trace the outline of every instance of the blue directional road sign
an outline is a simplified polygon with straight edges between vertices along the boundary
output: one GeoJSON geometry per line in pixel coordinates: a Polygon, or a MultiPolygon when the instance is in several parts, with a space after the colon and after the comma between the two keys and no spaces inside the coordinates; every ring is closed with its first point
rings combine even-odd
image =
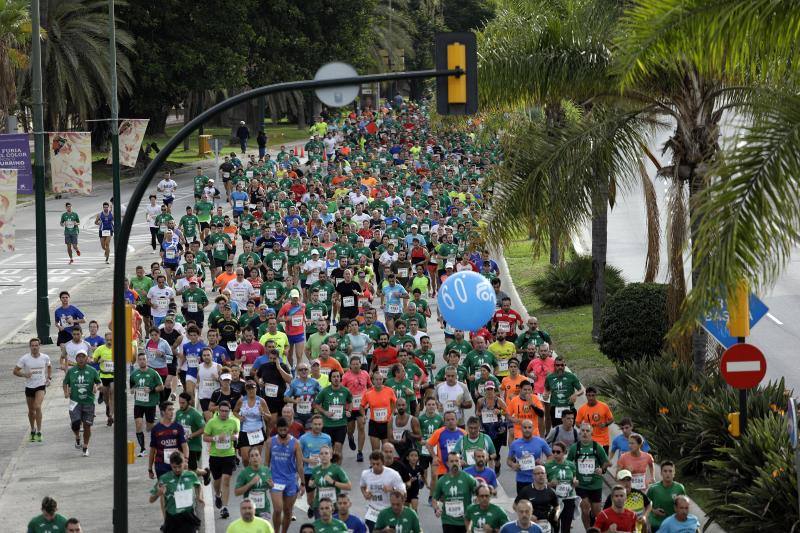
{"type": "MultiPolygon", "coordinates": [[[[721,344],[727,348],[729,348],[738,342],[736,338],[730,335],[727,325],[728,316],[727,304],[725,299],[720,299],[718,307],[707,315],[702,326],[721,344]]],[[[751,293],[749,297],[750,329],[768,313],[768,307],[753,294],[751,293]]]]}

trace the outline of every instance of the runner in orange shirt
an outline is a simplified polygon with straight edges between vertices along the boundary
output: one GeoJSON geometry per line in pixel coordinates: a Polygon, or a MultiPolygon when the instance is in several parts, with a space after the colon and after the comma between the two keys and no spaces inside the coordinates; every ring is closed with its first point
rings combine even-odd
{"type": "Polygon", "coordinates": [[[448,472],[447,463],[448,455],[460,438],[467,433],[465,430],[458,427],[456,413],[452,411],[449,411],[444,414],[444,426],[436,429],[425,443],[431,456],[434,457],[434,464],[437,476],[443,475],[448,472]]]}
{"type": "Polygon", "coordinates": [[[586,387],[586,394],[587,403],[580,407],[577,412],[575,424],[578,426],[584,422],[588,422],[593,427],[593,440],[603,447],[607,455],[609,450],[610,440],[609,431],[608,427],[614,423],[613,415],[608,405],[601,401],[597,400],[597,390],[593,387],[586,387]]]}
{"type": "Polygon", "coordinates": [[[519,361],[515,358],[511,358],[508,362],[509,375],[503,378],[501,383],[502,399],[506,402],[508,402],[519,395],[520,385],[524,382],[530,380],[525,376],[519,373],[519,361]]]}
{"type": "Polygon", "coordinates": [[[388,426],[393,414],[396,401],[396,396],[393,389],[383,386],[384,379],[380,372],[376,369],[372,375],[372,379],[373,387],[365,392],[361,402],[362,410],[369,409],[369,421],[368,434],[370,441],[372,451],[381,451],[381,445],[388,441],[388,426]]]}
{"type": "Polygon", "coordinates": [[[324,343],[320,347],[320,351],[318,360],[320,364],[320,369],[322,373],[329,376],[332,371],[336,370],[343,374],[345,373],[339,361],[332,357],[330,351],[330,346],[324,343]]]}
{"type": "Polygon", "coordinates": [[[509,445],[514,440],[522,437],[521,421],[527,419],[533,421],[533,434],[539,437],[538,417],[544,416],[544,410],[541,401],[532,393],[533,387],[531,382],[527,380],[520,384],[519,395],[515,397],[507,403],[507,414],[514,427],[513,436],[509,435],[509,445]]]}

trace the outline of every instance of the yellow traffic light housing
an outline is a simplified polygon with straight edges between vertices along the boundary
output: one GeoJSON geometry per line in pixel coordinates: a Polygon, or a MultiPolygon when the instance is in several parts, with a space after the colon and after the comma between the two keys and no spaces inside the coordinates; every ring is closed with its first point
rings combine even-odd
{"type": "MultiPolygon", "coordinates": [[[[126,345],[125,360],[129,363],[135,363],[138,350],[135,348],[133,330],[133,305],[129,303],[125,303],[125,347],[126,345]]],[[[113,316],[113,312],[112,314],[111,329],[112,333],[114,331],[113,316]]]]}
{"type": "Polygon", "coordinates": [[[727,326],[731,336],[738,338],[750,336],[749,290],[748,283],[742,280],[733,288],[728,291],[727,303],[728,317],[727,326]]]}
{"type": "Polygon", "coordinates": [[[437,112],[441,115],[456,115],[473,114],[477,112],[478,102],[477,69],[477,49],[475,33],[466,32],[454,32],[436,34],[435,59],[436,70],[463,70],[464,74],[437,78],[436,92],[437,112]]]}
{"type": "Polygon", "coordinates": [[[741,433],[740,428],[740,412],[735,412],[727,415],[727,417],[729,424],[727,429],[730,435],[736,438],[740,437],[741,433]]]}

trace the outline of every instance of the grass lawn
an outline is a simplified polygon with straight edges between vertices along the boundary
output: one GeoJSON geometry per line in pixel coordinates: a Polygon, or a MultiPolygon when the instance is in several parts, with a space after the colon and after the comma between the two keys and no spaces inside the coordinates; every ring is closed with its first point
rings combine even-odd
{"type": "Polygon", "coordinates": [[[534,315],[539,319],[541,328],[548,332],[554,340],[555,351],[567,358],[567,364],[581,379],[585,385],[595,384],[614,371],[613,363],[600,352],[598,346],[591,340],[592,316],[591,305],[582,306],[565,309],[550,308],[543,305],[535,295],[530,285],[533,280],[542,276],[548,267],[548,259],[544,256],[533,258],[531,254],[531,242],[527,240],[519,240],[507,247],[504,251],[514,283],[529,314],[534,315]]]}

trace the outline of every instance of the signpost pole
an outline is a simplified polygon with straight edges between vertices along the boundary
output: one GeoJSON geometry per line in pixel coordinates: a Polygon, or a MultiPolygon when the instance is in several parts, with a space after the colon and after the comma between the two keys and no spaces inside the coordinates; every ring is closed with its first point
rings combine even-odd
{"type": "MultiPolygon", "coordinates": [[[[739,389],[739,404],[740,420],[739,418],[740,426],[740,431],[742,435],[746,432],[747,418],[747,403],[748,389],[739,389]]],[[[745,337],[737,337],[737,343],[741,344],[746,342],[745,337]]]]}

